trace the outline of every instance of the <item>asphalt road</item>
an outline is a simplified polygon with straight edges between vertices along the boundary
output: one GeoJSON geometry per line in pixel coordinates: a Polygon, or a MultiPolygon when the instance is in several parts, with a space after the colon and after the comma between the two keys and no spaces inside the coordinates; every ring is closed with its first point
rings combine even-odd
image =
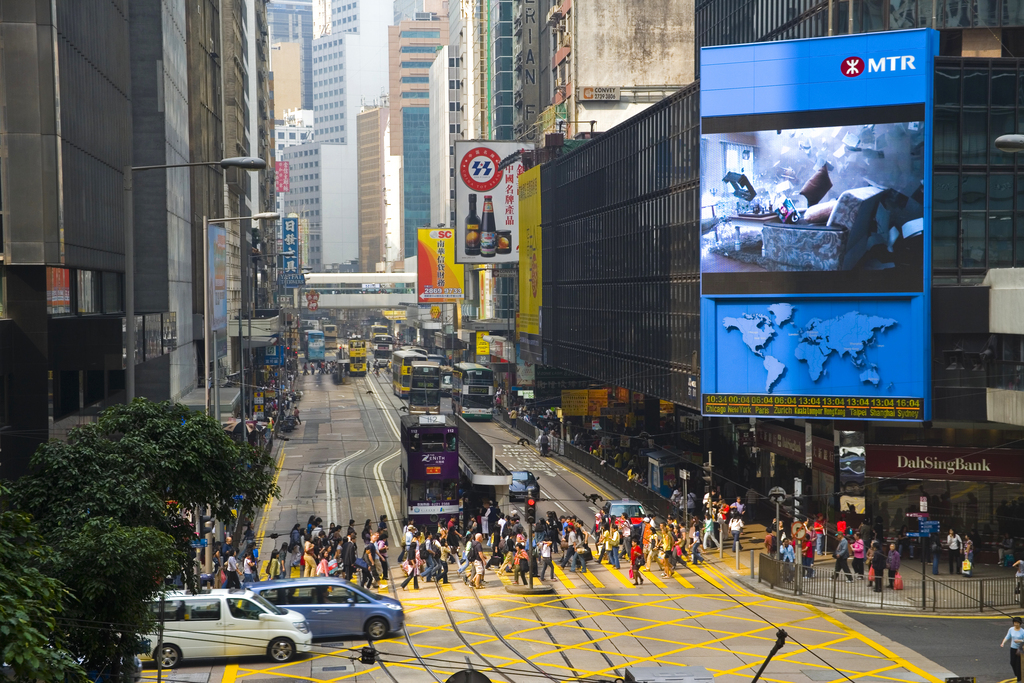
{"type": "Polygon", "coordinates": [[[992,683],[1013,679],[1009,662],[1008,645],[1000,650],[999,643],[1011,625],[1010,617],[906,617],[898,615],[865,614],[849,612],[848,616],[866,626],[907,647],[960,676],[975,677],[978,683],[992,683]]]}

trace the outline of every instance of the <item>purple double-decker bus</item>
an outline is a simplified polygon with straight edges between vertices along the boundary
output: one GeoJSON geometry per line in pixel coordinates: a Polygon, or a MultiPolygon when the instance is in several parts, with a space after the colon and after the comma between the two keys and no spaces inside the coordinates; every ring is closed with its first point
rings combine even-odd
{"type": "Polygon", "coordinates": [[[458,517],[461,509],[459,495],[460,474],[458,444],[458,428],[451,417],[443,415],[409,415],[401,417],[401,440],[403,447],[403,464],[405,483],[406,517],[419,527],[435,528],[439,521],[444,521],[453,516],[458,517]]]}

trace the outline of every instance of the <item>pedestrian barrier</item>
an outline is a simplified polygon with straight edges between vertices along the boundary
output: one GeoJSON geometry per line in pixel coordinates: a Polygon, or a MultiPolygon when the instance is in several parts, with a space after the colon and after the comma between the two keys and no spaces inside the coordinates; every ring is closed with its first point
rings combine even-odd
{"type": "Polygon", "coordinates": [[[872,581],[843,573],[836,575],[832,566],[805,567],[789,562],[783,562],[761,553],[758,564],[758,582],[798,595],[812,596],[838,603],[878,607],[897,607],[927,611],[977,611],[1018,605],[1024,607],[1020,593],[1015,592],[1016,582],[1014,577],[944,580],[928,578],[908,578],[901,575],[903,590],[891,588],[888,572],[872,581]]]}

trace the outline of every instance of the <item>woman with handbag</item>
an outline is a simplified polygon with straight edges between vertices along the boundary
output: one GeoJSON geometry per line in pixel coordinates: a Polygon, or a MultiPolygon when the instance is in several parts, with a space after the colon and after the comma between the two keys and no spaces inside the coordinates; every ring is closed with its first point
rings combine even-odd
{"type": "Polygon", "coordinates": [[[643,585],[644,580],[642,574],[642,569],[644,560],[643,557],[644,553],[641,545],[637,543],[632,546],[630,553],[630,560],[631,564],[630,573],[634,585],[643,585]]]}
{"type": "Polygon", "coordinates": [[[403,568],[407,572],[407,576],[401,585],[402,588],[407,590],[407,586],[411,579],[413,583],[413,590],[419,590],[418,581],[424,562],[420,556],[419,545],[417,541],[413,541],[410,546],[409,552],[403,564],[403,568]]]}
{"type": "Polygon", "coordinates": [[[304,546],[304,552],[302,557],[303,567],[303,577],[306,578],[315,576],[316,566],[316,561],[314,556],[315,546],[313,542],[306,540],[304,546]]]}

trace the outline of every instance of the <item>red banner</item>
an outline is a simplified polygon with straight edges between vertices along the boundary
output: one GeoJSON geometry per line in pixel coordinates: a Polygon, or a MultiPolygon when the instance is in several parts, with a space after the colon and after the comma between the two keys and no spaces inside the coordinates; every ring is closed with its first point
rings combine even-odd
{"type": "MultiPolygon", "coordinates": [[[[756,425],[757,446],[800,463],[805,463],[805,435],[801,432],[759,422],[756,425]]],[[[819,437],[812,437],[812,456],[813,468],[830,475],[834,475],[834,445],[832,441],[819,437]]]]}
{"type": "Polygon", "coordinates": [[[278,193],[290,192],[290,164],[286,161],[275,161],[275,188],[278,193]]]}
{"type": "Polygon", "coordinates": [[[912,446],[868,445],[866,450],[866,476],[871,477],[885,477],[930,480],[1024,482],[1024,450],[912,446]]]}

